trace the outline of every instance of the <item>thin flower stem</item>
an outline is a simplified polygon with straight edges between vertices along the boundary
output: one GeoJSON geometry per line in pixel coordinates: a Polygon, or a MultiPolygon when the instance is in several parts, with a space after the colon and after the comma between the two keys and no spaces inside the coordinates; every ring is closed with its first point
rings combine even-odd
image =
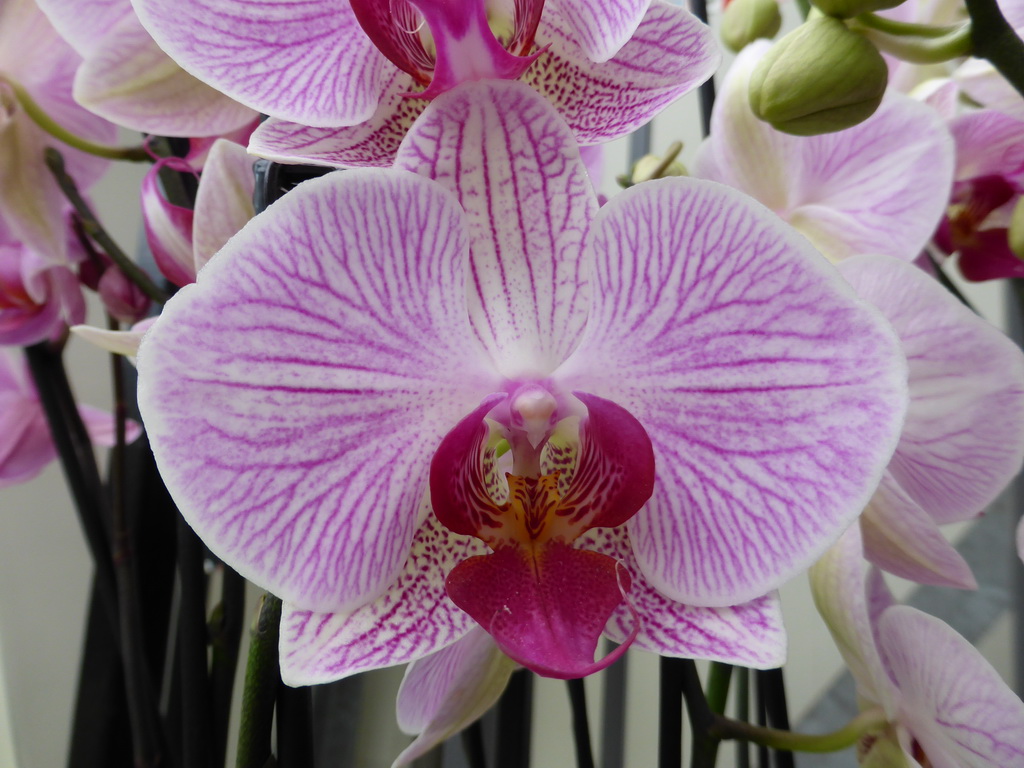
{"type": "Polygon", "coordinates": [[[68,146],[89,154],[109,159],[136,162],[148,162],[152,159],[144,146],[124,147],[114,147],[98,144],[73,134],[58,123],[48,114],[42,108],[20,84],[7,78],[0,78],[0,83],[9,86],[20,106],[32,121],[44,131],[68,146]]]}
{"type": "Polygon", "coordinates": [[[707,701],[711,711],[717,714],[724,714],[732,676],[734,669],[733,665],[721,662],[712,662],[710,666],[707,689],[707,701]]]}
{"type": "MultiPolygon", "coordinates": [[[[714,77],[712,74],[699,88],[700,107],[702,126],[702,136],[707,137],[710,133],[712,112],[716,97],[714,77]]],[[[699,20],[706,24],[708,23],[707,5],[706,0],[692,0],[690,9],[699,20]]]]}
{"type": "Polygon", "coordinates": [[[215,625],[211,640],[212,652],[211,676],[214,744],[213,766],[223,766],[225,762],[232,698],[240,645],[244,624],[245,580],[231,568],[223,565],[222,586],[219,618],[215,625]]]}
{"type": "MultiPolygon", "coordinates": [[[[784,679],[782,667],[773,669],[761,670],[757,673],[763,694],[768,723],[773,728],[788,732],[790,727],[784,679]]],[[[792,753],[787,751],[776,751],[775,768],[794,768],[794,759],[792,753]]]]}
{"type": "MultiPolygon", "coordinates": [[[[135,559],[132,552],[132,541],[127,519],[125,500],[125,463],[127,408],[124,389],[124,358],[116,354],[111,356],[111,370],[114,399],[115,427],[115,443],[110,456],[110,494],[114,565],[118,591],[121,645],[130,725],[132,731],[135,768],[157,768],[162,762],[160,723],[156,700],[145,656],[135,559]]],[[[109,318],[110,330],[118,330],[117,322],[109,318]]]]}
{"type": "Polygon", "coordinates": [[[692,659],[680,659],[680,666],[682,673],[682,695],[685,702],[692,733],[691,768],[713,768],[716,759],[717,747],[716,740],[710,732],[714,722],[714,715],[705,696],[695,664],[692,659]]]}
{"type": "Polygon", "coordinates": [[[276,695],[280,677],[278,662],[278,645],[282,605],[281,600],[267,592],[261,599],[257,617],[250,631],[250,648],[247,662],[243,692],[241,720],[239,729],[236,768],[261,768],[275,764],[271,748],[271,732],[276,695]]]}
{"type": "Polygon", "coordinates": [[[530,762],[532,703],[532,692],[533,682],[532,673],[526,670],[520,670],[513,674],[504,693],[499,701],[497,715],[498,725],[496,763],[497,768],[527,768],[530,762]]]}
{"type": "Polygon", "coordinates": [[[863,24],[859,17],[850,27],[862,34],[880,50],[905,61],[917,64],[936,64],[972,54],[974,37],[971,23],[963,24],[937,37],[909,36],[890,34],[863,24]]]}
{"type": "Polygon", "coordinates": [[[276,727],[277,745],[277,761],[280,768],[314,768],[312,710],[311,688],[307,686],[297,688],[291,687],[279,681],[277,697],[276,727]]]}
{"type": "Polygon", "coordinates": [[[566,680],[572,713],[572,724],[577,762],[577,768],[594,768],[594,760],[592,750],[584,683],[583,679],[566,680]]]}
{"type": "Polygon", "coordinates": [[[988,60],[1005,79],[1024,97],[1024,44],[1006,20],[995,0],[966,0],[966,7],[971,19],[973,55],[988,60]]]}
{"type": "Polygon", "coordinates": [[[471,768],[486,768],[487,764],[485,747],[483,733],[482,722],[478,720],[473,723],[463,730],[461,738],[467,761],[471,768]]]}
{"type": "Polygon", "coordinates": [[[182,765],[198,768],[216,765],[212,762],[211,705],[211,691],[207,663],[207,635],[206,616],[207,580],[204,569],[204,548],[199,538],[182,517],[178,514],[177,527],[178,561],[177,566],[180,588],[180,598],[178,616],[178,669],[180,686],[181,738],[182,765]]]}
{"type": "Polygon", "coordinates": [[[899,21],[878,15],[874,13],[864,13],[855,17],[856,21],[863,26],[893,35],[926,38],[941,38],[962,29],[963,24],[937,26],[899,21]]]}
{"type": "MultiPolygon", "coordinates": [[[[749,718],[749,693],[750,669],[740,667],[735,670],[737,679],[735,708],[736,720],[742,722],[747,722],[749,718]]],[[[744,741],[736,744],[736,768],[750,768],[750,756],[748,743],[744,741]]]]}
{"type": "Polygon", "coordinates": [[[735,740],[753,743],[774,749],[790,752],[795,751],[813,753],[835,752],[855,745],[862,737],[883,730],[887,724],[886,715],[880,707],[863,711],[845,726],[835,731],[825,734],[804,734],[753,725],[721,716],[716,716],[713,732],[720,740],[735,740]]]}
{"type": "Polygon", "coordinates": [[[940,262],[930,246],[926,246],[925,252],[934,269],[936,278],[946,289],[966,307],[976,314],[980,314],[978,311],[951,280],[942,267],[940,262]]]}
{"type": "Polygon", "coordinates": [[[63,157],[58,151],[48,147],[45,153],[45,162],[67,199],[75,209],[84,230],[88,236],[100,246],[130,280],[152,300],[162,305],[169,298],[132,259],[119,247],[102,226],[80,193],[74,181],[66,172],[63,157]]]}
{"type": "Polygon", "coordinates": [[[679,768],[682,763],[682,718],[683,714],[682,699],[683,672],[680,659],[663,657],[659,661],[660,671],[659,700],[658,768],[679,768]]]}

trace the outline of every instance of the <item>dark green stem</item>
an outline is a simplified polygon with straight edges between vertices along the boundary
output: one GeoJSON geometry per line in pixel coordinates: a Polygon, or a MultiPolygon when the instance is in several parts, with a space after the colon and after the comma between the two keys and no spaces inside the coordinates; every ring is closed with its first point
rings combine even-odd
{"type": "Polygon", "coordinates": [[[566,680],[572,713],[572,725],[577,761],[577,768],[594,768],[594,761],[592,750],[584,683],[582,679],[566,680]]]}
{"type": "Polygon", "coordinates": [[[864,736],[883,730],[888,722],[885,713],[879,707],[862,712],[841,729],[825,734],[802,734],[789,731],[758,726],[716,715],[711,731],[719,740],[736,740],[753,743],[778,750],[817,753],[835,752],[853,746],[864,736]]]}
{"type": "Polygon", "coordinates": [[[995,0],[966,0],[966,6],[972,22],[972,33],[973,55],[988,60],[996,69],[1024,98],[1024,44],[1007,22],[995,0]]]}
{"type": "Polygon", "coordinates": [[[48,147],[45,152],[45,162],[68,201],[74,208],[87,235],[100,246],[130,280],[152,300],[158,303],[165,303],[168,297],[134,262],[115,242],[102,226],[80,193],[75,182],[66,172],[63,157],[58,151],[48,147]]]}
{"type": "Polygon", "coordinates": [[[682,659],[681,663],[682,677],[682,695],[685,702],[692,733],[691,768],[713,768],[716,759],[717,745],[711,731],[715,716],[703,691],[695,663],[692,659],[682,659]]]}
{"type": "Polygon", "coordinates": [[[276,695],[280,679],[278,645],[282,605],[280,599],[268,593],[261,598],[258,614],[250,633],[250,647],[245,674],[236,768],[260,768],[275,764],[271,748],[271,733],[276,695]]]}

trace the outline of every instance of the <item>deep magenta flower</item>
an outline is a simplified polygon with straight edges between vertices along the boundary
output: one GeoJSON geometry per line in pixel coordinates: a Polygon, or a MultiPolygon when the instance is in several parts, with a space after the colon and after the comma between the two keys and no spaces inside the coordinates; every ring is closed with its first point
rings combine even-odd
{"type": "Polygon", "coordinates": [[[469,606],[507,654],[550,675],[568,676],[589,671],[600,631],[661,653],[729,659],[756,666],[779,662],[781,636],[772,589],[812,561],[864,506],[892,450],[905,409],[905,366],[890,329],[811,248],[771,214],[722,186],[683,179],[640,185],[598,210],[571,133],[543,98],[521,83],[493,82],[464,85],[434,99],[401,147],[396,169],[350,171],[305,183],[248,224],[167,307],[139,348],[140,403],[161,472],[186,518],[220,557],[288,602],[281,634],[285,678],[299,685],[420,658],[459,639],[475,624],[445,593],[445,579],[468,566],[470,579],[490,579],[491,602],[469,606]],[[478,494],[474,512],[454,522],[450,509],[432,513],[429,494],[478,494]],[[495,519],[496,510],[521,491],[523,516],[495,519]],[[507,442],[513,479],[506,482],[493,462],[507,442]],[[503,538],[520,523],[537,549],[503,538]],[[523,558],[545,563],[539,578],[523,572],[523,558]],[[636,512],[647,493],[652,452],[655,468],[652,497],[636,512]],[[565,629],[556,650],[549,624],[565,629]],[[523,588],[522,598],[510,594],[507,577],[523,588]]]}
{"type": "Polygon", "coordinates": [[[287,162],[308,162],[332,165],[389,165],[408,128],[432,96],[470,79],[520,78],[548,97],[568,121],[580,144],[597,144],[622,136],[650,120],[659,110],[712,75],[720,57],[710,31],[689,12],[658,0],[555,0],[492,4],[479,0],[318,0],[302,3],[243,0],[133,0],[141,20],[164,49],[189,72],[241,102],[271,116],[252,136],[251,152],[287,162]]]}

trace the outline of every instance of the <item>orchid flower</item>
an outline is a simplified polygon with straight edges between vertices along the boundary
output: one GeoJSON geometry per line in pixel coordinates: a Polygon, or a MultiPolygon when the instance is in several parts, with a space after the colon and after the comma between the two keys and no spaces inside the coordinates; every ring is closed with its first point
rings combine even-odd
{"type": "Polygon", "coordinates": [[[170,302],[139,347],[140,403],[162,475],[183,513],[209,546],[242,574],[283,597],[282,664],[287,681],[303,684],[421,658],[462,638],[478,619],[504,652],[523,665],[562,678],[602,667],[592,659],[600,632],[665,653],[736,660],[753,666],[777,663],[782,649],[772,590],[818,555],[867,501],[896,442],[906,398],[904,362],[890,330],[812,249],[774,216],[725,187],[686,179],[649,182],[619,196],[599,210],[570,130],[542,97],[523,84],[493,81],[463,85],[436,98],[410,132],[391,170],[361,169],[305,182],[251,222],[170,302]]]}
{"type": "Polygon", "coordinates": [[[12,240],[33,252],[32,269],[20,276],[27,286],[32,284],[38,271],[69,264],[64,197],[44,163],[43,153],[46,146],[57,146],[65,157],[67,171],[84,190],[98,179],[108,165],[107,161],[61,145],[42,130],[26,112],[21,104],[27,97],[64,128],[85,139],[107,143],[113,140],[116,130],[114,125],[90,113],[75,103],[71,96],[70,82],[81,59],[59,36],[32,0],[5,0],[0,7],[0,217],[12,240]]]}
{"type": "Polygon", "coordinates": [[[528,0],[514,3],[503,0],[318,0],[301,4],[247,0],[133,0],[142,22],[165,50],[188,71],[237,100],[271,116],[253,135],[250,152],[281,161],[351,166],[388,166],[405,132],[432,97],[464,81],[494,78],[524,80],[548,97],[572,127],[580,144],[597,144],[625,135],[651,119],[659,110],[712,75],[720,58],[710,31],[688,12],[657,0],[528,0]]]}
{"type": "Polygon", "coordinates": [[[855,680],[861,708],[877,707],[884,711],[888,724],[882,731],[865,737],[857,750],[862,765],[872,768],[1004,768],[1024,763],[1024,705],[973,646],[943,622],[911,607],[895,605],[880,573],[874,569],[865,575],[858,529],[853,527],[810,571],[815,604],[825,620],[855,680]]]}
{"type": "Polygon", "coordinates": [[[909,261],[916,258],[931,237],[949,200],[954,160],[953,142],[940,117],[925,105],[897,93],[888,93],[876,113],[863,123],[843,131],[810,137],[798,137],[782,133],[756,118],[749,105],[747,93],[750,74],[769,45],[759,41],[747,47],[735,61],[726,78],[712,114],[711,136],[701,145],[693,166],[694,175],[728,184],[758,199],[807,237],[827,258],[837,261],[854,254],[869,253],[887,255],[909,261]]]}
{"type": "Polygon", "coordinates": [[[953,191],[949,209],[935,236],[936,245],[947,253],[959,253],[958,267],[968,281],[1008,277],[1024,277],[1024,262],[1011,250],[1008,239],[1008,229],[1012,212],[1024,192],[1024,122],[993,110],[981,110],[955,118],[950,125],[956,143],[957,157],[953,191]]]}
{"type": "Polygon", "coordinates": [[[210,136],[226,133],[254,121],[258,116],[256,112],[235,102],[191,76],[171,61],[141,26],[129,0],[36,0],[60,34],[83,59],[74,76],[74,97],[79,104],[113,122],[131,129],[163,136],[210,136]]]}
{"type": "Polygon", "coordinates": [[[924,583],[975,589],[977,585],[967,563],[941,533],[939,525],[966,520],[977,516],[1016,475],[1024,459],[1024,356],[1017,344],[962,305],[934,279],[915,266],[884,256],[858,256],[843,261],[838,268],[860,297],[879,309],[894,327],[908,360],[910,404],[900,440],[881,484],[859,520],[867,559],[893,574],[924,583]]]}
{"type": "MultiPolygon", "coordinates": [[[[57,455],[48,424],[27,366],[19,354],[10,349],[0,350],[0,488],[28,481],[40,473],[57,455]]],[[[112,446],[115,442],[115,421],[111,414],[87,405],[80,405],[79,413],[93,442],[97,445],[112,446]]],[[[142,433],[138,423],[129,422],[127,426],[127,440],[134,440],[142,433]]]]}
{"type": "MultiPolygon", "coordinates": [[[[996,110],[1019,120],[1024,120],[1024,98],[995,68],[989,61],[982,59],[970,58],[957,68],[953,75],[954,79],[971,100],[987,108],[996,110]]],[[[998,4],[1006,20],[1019,37],[1024,36],[1024,3],[1019,0],[1000,0],[998,4]]]]}

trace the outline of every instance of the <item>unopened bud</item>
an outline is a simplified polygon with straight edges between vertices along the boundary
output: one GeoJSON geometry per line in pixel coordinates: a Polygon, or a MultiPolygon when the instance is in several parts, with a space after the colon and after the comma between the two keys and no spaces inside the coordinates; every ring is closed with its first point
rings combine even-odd
{"type": "Polygon", "coordinates": [[[760,61],[751,76],[748,92],[751,108],[758,117],[782,132],[805,136],[839,131],[860,123],[872,115],[882,100],[887,82],[888,72],[886,63],[874,45],[860,35],[848,29],[842,21],[828,16],[811,19],[776,43],[760,61]]]}
{"type": "Polygon", "coordinates": [[[673,160],[666,161],[667,159],[654,154],[649,154],[642,157],[634,164],[631,175],[631,183],[636,184],[654,179],[675,176],[684,176],[688,175],[686,167],[680,162],[673,160]]]}
{"type": "Polygon", "coordinates": [[[195,281],[195,272],[192,233],[194,214],[192,210],[175,205],[168,201],[161,186],[159,175],[160,169],[165,165],[179,172],[187,172],[188,166],[178,158],[165,158],[151,168],[144,179],[141,188],[141,201],[143,220],[147,241],[157,266],[163,275],[175,285],[183,286],[195,281]]]}
{"type": "Polygon", "coordinates": [[[150,305],[150,300],[135,284],[130,281],[116,265],[112,264],[104,272],[99,282],[98,293],[105,307],[110,314],[121,322],[134,323],[145,317],[150,305]]]}
{"type": "Polygon", "coordinates": [[[782,22],[777,0],[731,0],[723,12],[721,24],[721,34],[723,42],[734,52],[738,52],[751,43],[760,38],[772,38],[779,30],[782,22]]]}
{"type": "Polygon", "coordinates": [[[895,8],[906,0],[811,0],[812,4],[827,15],[842,18],[850,18],[865,13],[895,8]]]}
{"type": "Polygon", "coordinates": [[[1008,230],[1008,239],[1009,247],[1018,258],[1024,260],[1024,197],[1020,197],[1017,202],[1012,213],[1010,223],[1008,230]]]}

